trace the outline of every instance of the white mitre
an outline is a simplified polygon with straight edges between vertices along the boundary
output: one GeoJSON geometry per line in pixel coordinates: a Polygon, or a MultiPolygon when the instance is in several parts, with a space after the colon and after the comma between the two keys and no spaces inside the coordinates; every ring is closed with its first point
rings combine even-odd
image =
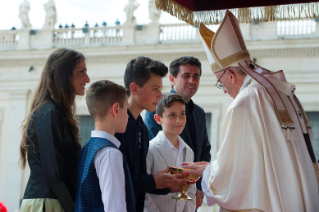
{"type": "Polygon", "coordinates": [[[221,24],[216,33],[207,28],[204,24],[200,24],[199,32],[201,36],[204,48],[208,59],[211,65],[211,68],[214,73],[223,69],[229,66],[238,66],[238,62],[244,60],[250,60],[250,55],[246,47],[242,34],[240,30],[239,24],[235,16],[231,12],[227,10],[224,18],[221,24]]]}
{"type": "Polygon", "coordinates": [[[265,88],[273,100],[276,111],[283,127],[292,127],[293,121],[292,121],[283,101],[278,92],[278,87],[284,86],[289,89],[289,93],[293,95],[294,86],[289,83],[283,81],[281,82],[277,80],[277,84],[272,83],[272,79],[266,73],[270,73],[267,69],[257,66],[252,62],[241,32],[238,21],[234,15],[228,10],[226,10],[225,16],[216,33],[207,28],[204,24],[200,23],[199,31],[202,42],[213,73],[220,71],[230,66],[239,66],[244,72],[250,76],[257,82],[265,88]]]}

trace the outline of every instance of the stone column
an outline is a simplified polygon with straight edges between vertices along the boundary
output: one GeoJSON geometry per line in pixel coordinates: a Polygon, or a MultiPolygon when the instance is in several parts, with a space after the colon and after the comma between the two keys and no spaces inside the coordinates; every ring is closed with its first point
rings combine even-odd
{"type": "Polygon", "coordinates": [[[122,44],[125,45],[134,45],[135,41],[135,22],[131,23],[133,24],[126,24],[122,25],[123,29],[123,33],[122,44]]]}
{"type": "Polygon", "coordinates": [[[316,25],[315,29],[315,33],[314,33],[316,37],[319,37],[319,18],[316,18],[315,21],[316,25]]]}
{"type": "Polygon", "coordinates": [[[19,209],[20,203],[21,190],[22,180],[22,172],[18,164],[19,158],[19,147],[21,139],[21,125],[26,115],[27,103],[27,90],[18,90],[16,91],[11,91],[10,96],[11,104],[10,102],[9,120],[7,123],[9,124],[7,136],[6,135],[3,143],[6,143],[1,147],[5,147],[1,151],[2,154],[5,154],[5,160],[2,164],[6,167],[2,167],[3,173],[2,172],[3,186],[1,189],[5,199],[1,200],[6,204],[9,212],[19,209]]]}
{"type": "Polygon", "coordinates": [[[35,30],[33,35],[32,33],[32,36],[36,36],[36,39],[31,39],[31,45],[32,49],[51,49],[53,46],[53,34],[54,30],[52,29],[41,29],[43,30],[36,31],[35,30]]]}
{"type": "Polygon", "coordinates": [[[157,22],[153,22],[147,25],[146,26],[146,30],[145,34],[148,36],[144,37],[145,39],[145,44],[157,44],[159,42],[160,32],[160,24],[157,22]]]}
{"type": "Polygon", "coordinates": [[[263,23],[256,22],[250,25],[251,29],[251,40],[273,40],[278,39],[277,30],[277,22],[275,21],[271,21],[273,22],[261,22],[263,23]]]}
{"type": "Polygon", "coordinates": [[[251,40],[251,23],[241,23],[240,26],[241,31],[243,36],[245,40],[251,40]]]}
{"type": "Polygon", "coordinates": [[[24,29],[19,31],[19,39],[17,47],[17,50],[29,50],[30,48],[30,33],[29,29],[24,29]]]}

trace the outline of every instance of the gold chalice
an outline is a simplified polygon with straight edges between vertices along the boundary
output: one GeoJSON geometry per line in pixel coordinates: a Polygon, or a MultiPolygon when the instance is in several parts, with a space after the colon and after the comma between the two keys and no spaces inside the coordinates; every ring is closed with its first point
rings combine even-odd
{"type": "Polygon", "coordinates": [[[183,177],[187,179],[187,184],[183,185],[181,185],[181,193],[180,193],[176,196],[172,197],[172,198],[180,200],[189,201],[193,201],[193,199],[187,195],[188,189],[190,185],[191,184],[196,182],[200,177],[200,176],[194,174],[184,173],[184,170],[191,170],[191,169],[176,167],[169,167],[169,170],[171,174],[175,174],[179,173],[182,174],[183,177]]]}

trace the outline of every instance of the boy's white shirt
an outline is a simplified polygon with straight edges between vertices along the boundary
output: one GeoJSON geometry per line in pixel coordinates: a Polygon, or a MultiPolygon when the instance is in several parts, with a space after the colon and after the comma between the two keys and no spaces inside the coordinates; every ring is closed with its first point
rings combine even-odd
{"type": "MultiPolygon", "coordinates": [[[[99,150],[98,150],[94,158],[94,163],[96,171],[99,181],[100,188],[102,193],[102,199],[104,206],[104,211],[120,211],[127,212],[126,204],[125,181],[125,176],[123,166],[123,155],[118,149],[105,147],[99,150]]],[[[106,132],[102,131],[91,131],[91,137],[97,137],[106,139],[112,142],[115,146],[119,148],[120,142],[117,138],[110,134],[106,132]]]]}
{"type": "MultiPolygon", "coordinates": [[[[181,167],[181,163],[187,161],[194,161],[194,156],[193,152],[190,147],[186,144],[180,136],[178,137],[179,141],[179,149],[177,150],[171,142],[167,138],[162,131],[159,131],[156,137],[150,141],[150,147],[148,152],[147,161],[147,170],[148,174],[155,174],[158,170],[154,170],[155,166],[153,165],[160,165],[158,163],[163,160],[159,160],[160,158],[164,160],[166,164],[161,164],[161,170],[165,169],[168,166],[174,166],[181,167]]],[[[168,208],[175,212],[183,211],[187,211],[191,212],[195,211],[196,203],[195,197],[196,190],[196,184],[192,184],[188,190],[188,195],[192,197],[195,201],[186,201],[176,200],[170,197],[172,196],[176,196],[176,193],[170,193],[166,195],[160,195],[146,194],[145,202],[144,207],[144,212],[160,212],[159,208],[155,203],[156,196],[164,198],[164,196],[168,196],[171,201],[176,203],[176,208],[168,207],[165,212],[169,212],[168,208]]],[[[165,201],[161,204],[170,205],[169,201],[165,201]]]]}

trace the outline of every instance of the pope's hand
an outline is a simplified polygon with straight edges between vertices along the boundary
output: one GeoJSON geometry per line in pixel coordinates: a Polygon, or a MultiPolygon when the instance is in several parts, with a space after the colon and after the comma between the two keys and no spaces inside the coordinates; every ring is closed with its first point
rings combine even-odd
{"type": "Polygon", "coordinates": [[[207,166],[208,165],[211,163],[203,161],[201,162],[192,163],[190,162],[186,162],[182,163],[183,168],[187,168],[191,170],[184,170],[185,173],[195,174],[199,176],[202,176],[203,172],[207,166]]]}

